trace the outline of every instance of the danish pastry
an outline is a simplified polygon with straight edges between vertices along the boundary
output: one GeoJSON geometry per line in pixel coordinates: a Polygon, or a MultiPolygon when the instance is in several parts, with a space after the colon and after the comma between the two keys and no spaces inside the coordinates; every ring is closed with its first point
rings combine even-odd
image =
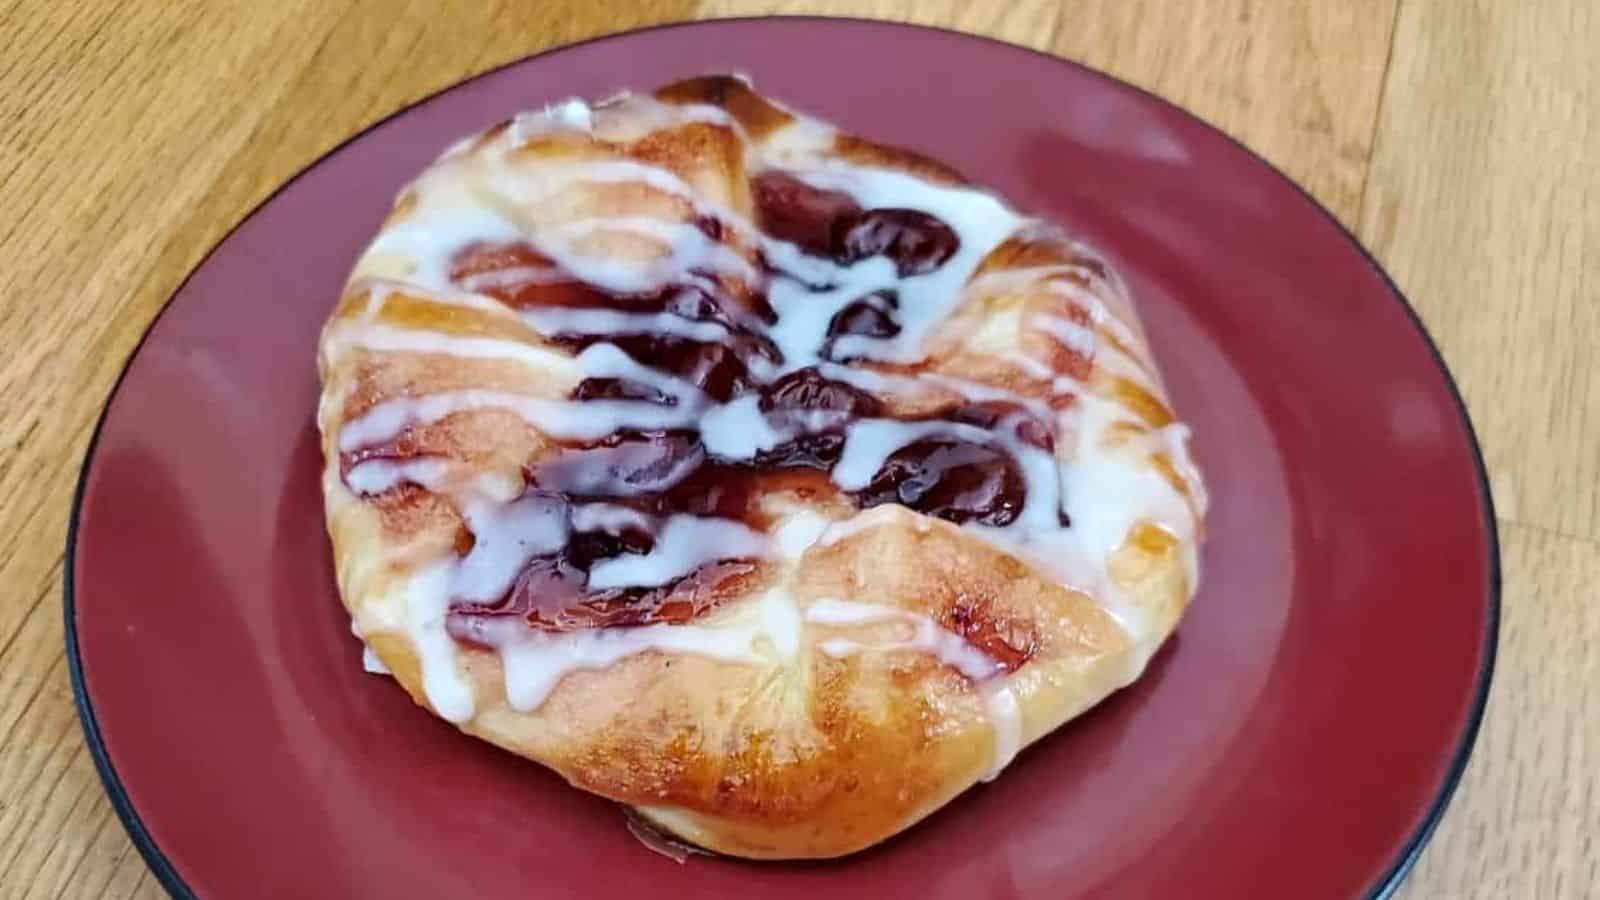
{"type": "Polygon", "coordinates": [[[341,597],[374,667],[459,729],[556,770],[574,785],[623,803],[654,827],[710,851],[751,858],[831,858],[881,842],[1002,769],[1021,749],[1135,679],[1176,624],[1194,589],[1205,492],[1123,286],[1106,262],[1047,223],[1026,217],[934,159],[857,138],[763,97],[741,78],[711,75],[590,104],[575,100],[521,115],[455,144],[406,188],[356,265],[319,342],[323,487],[341,597]]]}

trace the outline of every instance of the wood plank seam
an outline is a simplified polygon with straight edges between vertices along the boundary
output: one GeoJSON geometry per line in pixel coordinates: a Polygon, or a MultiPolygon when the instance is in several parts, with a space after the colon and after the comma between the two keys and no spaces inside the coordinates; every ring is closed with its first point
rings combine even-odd
{"type": "Polygon", "coordinates": [[[1514,526],[1557,538],[1575,542],[1585,545],[1600,548],[1600,539],[1594,536],[1576,533],[1520,518],[1501,516],[1496,516],[1496,522],[1503,528],[1507,526],[1514,526]]]}
{"type": "MultiPolygon", "coordinates": [[[[1399,37],[1399,26],[1402,10],[1407,0],[1395,0],[1389,31],[1389,40],[1383,70],[1379,77],[1379,90],[1367,139],[1367,155],[1356,213],[1349,230],[1352,236],[1359,242],[1357,231],[1364,222],[1373,168],[1373,161],[1377,158],[1379,141],[1382,137],[1382,116],[1391,86],[1390,74],[1392,70],[1399,37]]],[[[1363,250],[1376,257],[1375,253],[1363,243],[1363,250]]],[[[1385,270],[1385,276],[1392,280],[1393,276],[1385,270]]]]}
{"type": "MultiPolygon", "coordinates": [[[[115,815],[101,815],[100,824],[93,829],[88,839],[83,844],[82,851],[62,880],[60,889],[55,892],[54,897],[58,900],[66,896],[72,885],[73,880],[93,853],[95,845],[111,822],[116,819],[120,828],[120,821],[115,815]]],[[[102,806],[106,803],[104,797],[94,797],[92,793],[86,792],[92,802],[98,801],[102,806]]],[[[63,843],[58,840],[58,845],[63,843]]]]}
{"type": "Polygon", "coordinates": [[[17,625],[0,646],[0,658],[5,658],[22,631],[25,624],[39,608],[45,599],[53,594],[59,595],[62,584],[60,576],[64,554],[63,550],[63,557],[57,559],[51,569],[47,571],[45,587],[35,598],[24,613],[18,617],[17,625]]]}
{"type": "MultiPolygon", "coordinates": [[[[48,851],[44,854],[39,873],[30,887],[29,894],[33,893],[32,887],[38,886],[41,882],[41,875],[52,868],[52,862],[59,858],[70,859],[74,852],[69,831],[64,827],[55,836],[48,851]]],[[[81,788],[62,818],[63,825],[73,821],[77,812],[87,802],[92,805],[104,802],[92,785],[81,788]]],[[[69,883],[72,875],[76,872],[92,847],[93,836],[98,834],[105,824],[102,820],[102,825],[94,830],[89,841],[83,844],[76,860],[72,863],[66,879],[69,883]]],[[[78,750],[72,759],[76,762],[78,750]]]]}
{"type": "Polygon", "coordinates": [[[18,727],[25,721],[39,697],[45,693],[45,689],[60,676],[64,674],[65,653],[63,648],[52,659],[45,678],[39,680],[14,721],[6,729],[0,736],[0,746],[6,746],[18,727]]]}
{"type": "MultiPolygon", "coordinates": [[[[133,846],[131,840],[125,839],[108,867],[107,877],[94,895],[101,900],[108,896],[116,880],[117,870],[122,866],[133,846]]],[[[116,822],[117,828],[122,829],[120,817],[113,815],[112,817],[116,822]]],[[[63,887],[62,896],[64,897],[71,883],[63,887]]]]}
{"type": "MultiPolygon", "coordinates": [[[[60,731],[45,753],[44,762],[48,763],[50,755],[70,736],[77,740],[77,744],[47,788],[37,793],[40,797],[51,798],[71,770],[75,760],[87,751],[87,745],[82,741],[75,716],[66,722],[66,727],[60,731]]],[[[11,871],[25,847],[27,842],[25,838],[17,843],[9,856],[0,861],[0,871],[11,871]]],[[[32,826],[48,812],[48,803],[44,803],[33,817],[25,820],[28,826],[32,826]]],[[[23,831],[24,816],[19,812],[16,828],[23,831]]]]}

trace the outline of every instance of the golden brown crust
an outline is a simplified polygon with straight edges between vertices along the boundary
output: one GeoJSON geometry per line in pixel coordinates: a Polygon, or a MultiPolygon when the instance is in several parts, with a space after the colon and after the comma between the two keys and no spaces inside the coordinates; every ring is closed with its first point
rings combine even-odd
{"type": "MultiPolygon", "coordinates": [[[[909,627],[927,621],[1008,665],[1004,685],[1016,702],[1017,745],[1026,746],[1128,682],[1176,623],[1192,591],[1193,539],[1138,519],[1105,563],[1108,584],[1073,584],[952,524],[891,505],[857,515],[836,489],[808,490],[765,498],[774,511],[801,508],[842,525],[795,557],[767,562],[697,626],[735,629],[772,614],[789,619],[755,639],[757,660],[723,661],[703,654],[648,651],[566,673],[532,710],[512,706],[501,654],[465,643],[456,649],[475,702],[461,729],[554,769],[579,787],[633,806],[657,826],[714,851],[755,858],[830,857],[867,847],[916,822],[1002,763],[1001,727],[981,686],[929,648],[906,643],[909,627]],[[909,618],[843,625],[807,619],[808,610],[832,597],[902,611],[909,618]],[[845,639],[882,648],[872,652],[837,652],[845,639]],[[1103,591],[1115,591],[1127,608],[1113,615],[1103,591]],[[1119,618],[1129,614],[1148,622],[1137,636],[1119,618]]],[[[386,402],[447,392],[488,390],[535,398],[564,398],[579,376],[559,368],[536,370],[509,360],[365,347],[349,335],[372,325],[489,341],[554,355],[566,354],[502,307],[451,304],[385,280],[409,278],[416,261],[372,251],[364,258],[322,337],[324,486],[341,596],[368,645],[418,703],[431,708],[421,645],[408,627],[408,583],[436,560],[456,557],[472,544],[460,507],[443,494],[408,483],[362,498],[344,480],[354,457],[340,442],[341,429],[386,402]]],[[[1084,400],[1060,393],[1023,355],[1130,413],[1115,441],[1146,439],[1173,421],[1152,368],[1145,384],[1097,369],[1089,358],[1025,323],[1039,316],[1056,317],[1095,332],[1141,367],[1149,363],[1130,311],[1112,308],[1113,329],[1083,302],[1036,281],[983,288],[985,276],[1053,266],[1080,291],[1101,291],[1105,265],[1064,239],[1043,232],[1008,239],[982,260],[964,302],[929,339],[927,359],[910,367],[878,366],[886,374],[953,376],[1066,411],[1084,400]]],[[[732,118],[654,128],[603,120],[588,139],[568,133],[536,134],[514,150],[515,164],[533,171],[556,160],[622,160],[661,168],[739,216],[752,216],[748,174],[750,148],[785,140],[799,117],[761,97],[740,79],[712,76],[666,86],[654,97],[679,108],[709,104],[732,118]]],[[[514,479],[553,442],[521,418],[493,408],[461,411],[405,430],[373,453],[446,460],[466,473],[514,479]]],[[[671,191],[638,182],[570,185],[538,203],[503,211],[530,229],[619,214],[685,222],[694,209],[671,191]]],[[[896,169],[942,184],[965,184],[954,170],[913,153],[837,134],[822,152],[844,163],[896,169]]],[[[638,262],[661,256],[661,246],[602,229],[586,250],[638,262]]],[[[1199,484],[1159,448],[1145,462],[1199,510],[1199,484]]],[[[951,403],[949,387],[892,400],[896,415],[951,403]]],[[[396,228],[420,213],[415,192],[406,191],[384,228],[396,228]]],[[[471,157],[517,129],[509,123],[460,151],[471,157]]],[[[753,248],[731,233],[725,242],[753,263],[753,248]]]]}
{"type": "Polygon", "coordinates": [[[968,181],[960,172],[938,161],[906,149],[880,144],[852,135],[841,133],[834,137],[832,151],[839,159],[865,166],[903,171],[917,176],[933,183],[952,185],[968,185],[968,181]]]}
{"type": "Polygon", "coordinates": [[[760,141],[794,121],[795,117],[755,92],[748,82],[731,75],[710,75],[677,81],[655,91],[655,97],[665,102],[679,105],[708,104],[724,110],[730,114],[752,140],[760,141]]]}

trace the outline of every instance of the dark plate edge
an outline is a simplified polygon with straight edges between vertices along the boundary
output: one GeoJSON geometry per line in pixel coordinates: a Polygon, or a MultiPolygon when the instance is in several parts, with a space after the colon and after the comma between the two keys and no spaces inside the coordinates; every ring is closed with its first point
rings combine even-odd
{"type": "Polygon", "coordinates": [[[1502,577],[1497,519],[1480,442],[1460,390],[1437,345],[1408,299],[1356,235],[1303,187],[1254,150],[1207,121],[1155,93],[1069,59],[993,38],[948,28],[857,17],[804,15],[731,17],[670,22],[590,38],[545,49],[496,66],[446,86],[375,121],[318,156],[268,194],[227,230],[172,291],[127,357],[103,407],[86,450],[72,504],[66,540],[63,580],[65,649],[73,695],[87,744],[103,785],[130,838],[163,887],[174,897],[188,899],[196,896],[148,832],[128,796],[107,752],[85,683],[76,631],[74,581],[78,526],[89,475],[106,417],[134,360],[174,300],[203,265],[245,222],[322,161],[390,120],[457,87],[546,54],[639,33],[717,23],[788,19],[840,22],[939,32],[991,43],[1043,57],[1140,94],[1191,118],[1241,149],[1294,189],[1316,212],[1338,229],[1380,278],[1404,311],[1443,375],[1471,445],[1487,535],[1490,593],[1481,664],[1471,709],[1451,763],[1430,808],[1384,876],[1368,891],[1368,900],[1389,900],[1409,873],[1441,819],[1466,769],[1485,713],[1496,660],[1501,610],[1502,577]]]}

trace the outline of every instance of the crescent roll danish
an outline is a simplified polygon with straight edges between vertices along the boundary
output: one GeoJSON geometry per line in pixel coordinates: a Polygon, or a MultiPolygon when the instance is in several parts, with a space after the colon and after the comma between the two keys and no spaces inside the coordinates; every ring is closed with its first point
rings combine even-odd
{"type": "Polygon", "coordinates": [[[745,80],[714,75],[591,104],[575,100],[511,119],[454,145],[407,187],[356,265],[319,342],[323,486],[340,592],[374,669],[389,672],[418,703],[469,733],[555,770],[576,786],[628,805],[653,826],[713,852],[753,858],[830,858],[881,842],[1005,767],[1018,751],[1137,678],[1192,596],[1205,493],[1124,288],[1106,262],[1047,223],[1023,216],[939,161],[849,135],[758,95],[745,80]]]}

